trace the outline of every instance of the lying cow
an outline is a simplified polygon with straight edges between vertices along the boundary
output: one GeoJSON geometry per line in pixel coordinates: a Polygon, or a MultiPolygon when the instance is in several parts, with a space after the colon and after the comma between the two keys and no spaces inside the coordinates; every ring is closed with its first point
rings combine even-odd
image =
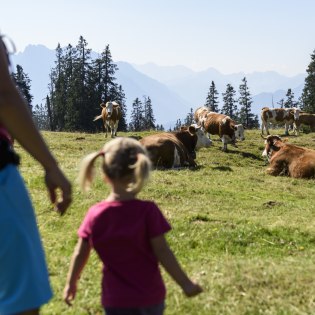
{"type": "Polygon", "coordinates": [[[202,126],[207,133],[214,135],[219,135],[220,138],[223,144],[222,150],[227,152],[227,144],[231,144],[236,146],[236,138],[242,141],[245,140],[244,133],[244,128],[242,124],[238,124],[228,116],[221,114],[213,112],[208,112],[204,118],[202,122],[202,126]]]}
{"type": "Polygon", "coordinates": [[[165,132],[151,135],[144,137],[140,139],[140,143],[145,146],[148,151],[153,164],[156,167],[170,168],[186,166],[195,167],[196,165],[195,160],[196,156],[196,152],[195,152],[198,139],[197,133],[200,128],[196,129],[193,125],[186,128],[182,128],[180,131],[172,132],[165,132]]]}
{"type": "Polygon", "coordinates": [[[299,134],[299,130],[301,125],[305,125],[309,126],[311,131],[314,132],[315,132],[315,114],[313,114],[302,112],[299,115],[299,119],[295,120],[293,126],[294,130],[297,135],[299,134]]]}
{"type": "Polygon", "coordinates": [[[299,119],[300,109],[296,108],[275,108],[271,109],[268,107],[263,107],[261,111],[261,134],[264,134],[264,128],[266,131],[267,135],[269,135],[269,123],[285,125],[285,135],[289,135],[289,126],[299,119]]]}
{"type": "Polygon", "coordinates": [[[118,103],[114,101],[113,102],[101,103],[100,106],[102,109],[101,115],[95,117],[93,121],[95,121],[99,119],[102,119],[105,130],[106,135],[105,135],[107,138],[107,133],[110,131],[112,139],[113,138],[118,135],[117,134],[117,130],[119,121],[121,118],[121,109],[118,103]]]}
{"type": "Polygon", "coordinates": [[[268,174],[276,176],[281,175],[285,175],[296,178],[315,178],[315,150],[300,147],[290,144],[283,142],[279,136],[275,135],[270,135],[265,138],[265,147],[264,151],[262,155],[267,157],[270,165],[266,170],[268,174]]]}

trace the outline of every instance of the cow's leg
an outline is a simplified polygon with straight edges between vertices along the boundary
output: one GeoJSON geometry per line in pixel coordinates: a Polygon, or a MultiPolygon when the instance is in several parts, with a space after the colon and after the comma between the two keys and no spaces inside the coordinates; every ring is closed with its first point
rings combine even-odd
{"type": "Polygon", "coordinates": [[[224,135],[221,139],[223,144],[222,149],[222,151],[226,152],[227,150],[227,143],[225,138],[224,135]]]}
{"type": "Polygon", "coordinates": [[[286,121],[285,126],[285,135],[288,136],[289,134],[288,128],[289,130],[289,125],[286,121]]]}
{"type": "Polygon", "coordinates": [[[264,122],[262,120],[261,127],[261,134],[263,135],[264,134],[264,130],[265,126],[264,122]]]}
{"type": "Polygon", "coordinates": [[[298,125],[295,121],[293,124],[293,130],[295,135],[299,136],[299,123],[298,125]]]}
{"type": "Polygon", "coordinates": [[[107,139],[107,124],[108,123],[104,122],[105,136],[107,139]]]}
{"type": "Polygon", "coordinates": [[[118,123],[117,121],[114,125],[114,136],[117,136],[118,123]]]}

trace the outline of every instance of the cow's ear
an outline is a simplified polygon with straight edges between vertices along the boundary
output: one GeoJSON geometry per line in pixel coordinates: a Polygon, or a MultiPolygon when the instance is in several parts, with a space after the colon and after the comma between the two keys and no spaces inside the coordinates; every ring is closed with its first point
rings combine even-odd
{"type": "Polygon", "coordinates": [[[288,138],[284,138],[283,140],[282,138],[282,142],[288,142],[288,138]]]}
{"type": "Polygon", "coordinates": [[[196,128],[194,126],[190,125],[188,129],[191,134],[195,134],[196,132],[196,128]]]}

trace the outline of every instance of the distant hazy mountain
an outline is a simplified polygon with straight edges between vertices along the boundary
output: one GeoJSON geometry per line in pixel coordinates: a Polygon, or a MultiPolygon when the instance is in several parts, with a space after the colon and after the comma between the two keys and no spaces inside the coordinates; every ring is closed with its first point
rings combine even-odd
{"type": "MultiPolygon", "coordinates": [[[[133,65],[119,60],[117,64],[119,69],[116,73],[117,83],[122,85],[125,93],[128,112],[127,117],[131,114],[132,102],[138,97],[141,101],[145,95],[151,98],[155,117],[158,124],[163,124],[165,128],[172,127],[179,118],[183,121],[190,109],[194,109],[204,104],[211,82],[214,82],[221,98],[226,89],[226,85],[230,83],[238,93],[239,86],[245,75],[253,101],[252,110],[255,114],[259,114],[261,107],[270,106],[278,107],[279,99],[284,98],[289,87],[293,90],[296,101],[302,92],[306,74],[302,74],[292,77],[287,77],[274,72],[255,72],[247,74],[241,72],[227,75],[221,73],[214,68],[210,68],[204,71],[197,72],[183,66],[159,66],[152,63],[141,65],[133,65]]],[[[21,65],[31,80],[31,92],[34,97],[33,105],[42,103],[48,93],[49,73],[55,65],[55,50],[51,50],[41,45],[28,45],[24,52],[12,56],[13,66],[21,65]]],[[[97,56],[93,51],[92,56],[97,56]]]]}
{"type": "Polygon", "coordinates": [[[214,82],[220,97],[226,90],[226,84],[231,84],[238,93],[240,83],[245,76],[253,99],[253,111],[260,111],[261,107],[261,103],[265,106],[272,106],[272,98],[275,108],[280,99],[284,97],[289,87],[295,94],[296,101],[301,94],[304,84],[305,74],[300,74],[293,77],[287,77],[272,71],[266,72],[255,72],[248,74],[243,73],[243,72],[225,75],[213,68],[210,68],[204,71],[198,72],[193,71],[182,66],[161,67],[151,63],[142,65],[133,65],[137,70],[141,71],[147,75],[158,80],[163,83],[168,85],[170,88],[195,107],[204,103],[212,80],[214,82]]]}

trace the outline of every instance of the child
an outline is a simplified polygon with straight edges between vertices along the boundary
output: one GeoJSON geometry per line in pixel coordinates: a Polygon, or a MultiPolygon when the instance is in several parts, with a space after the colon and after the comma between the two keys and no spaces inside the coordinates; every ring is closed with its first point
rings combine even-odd
{"type": "Polygon", "coordinates": [[[183,290],[187,297],[192,297],[202,292],[202,288],[190,280],[181,268],[165,239],[164,234],[170,230],[170,226],[154,202],[140,200],[136,198],[149,176],[151,164],[144,147],[135,139],[127,138],[116,138],[107,143],[102,151],[89,154],[83,161],[79,177],[80,183],[83,189],[88,188],[93,178],[92,173],[95,160],[101,156],[103,160],[102,167],[104,179],[111,187],[111,191],[107,199],[92,206],[86,216],[78,231],[79,239],[72,258],[64,292],[64,300],[69,306],[75,297],[77,288],[77,282],[89,256],[91,248],[94,248],[103,263],[102,296],[102,304],[107,315],[134,314],[149,314],[158,315],[163,314],[166,291],[158,266],[159,261],[167,271],[183,290]]]}

